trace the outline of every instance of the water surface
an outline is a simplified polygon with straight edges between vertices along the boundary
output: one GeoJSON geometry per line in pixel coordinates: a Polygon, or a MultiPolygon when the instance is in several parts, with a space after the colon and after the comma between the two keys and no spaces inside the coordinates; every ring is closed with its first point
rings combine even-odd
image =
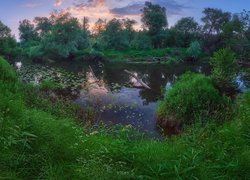
{"type": "Polygon", "coordinates": [[[160,136],[161,130],[156,123],[156,113],[157,104],[163,97],[165,90],[171,87],[174,82],[179,76],[188,71],[209,74],[210,68],[208,64],[190,63],[186,63],[179,65],[146,64],[145,64],[117,63],[108,63],[104,64],[95,64],[81,65],[71,64],[73,65],[60,64],[70,72],[85,74],[85,81],[79,95],[74,101],[84,107],[86,105],[94,107],[98,115],[97,123],[102,121],[108,124],[114,124],[131,125],[140,131],[148,135],[156,137],[160,136]],[[147,89],[141,86],[137,81],[124,71],[126,69],[135,74],[152,89],[147,89]]]}

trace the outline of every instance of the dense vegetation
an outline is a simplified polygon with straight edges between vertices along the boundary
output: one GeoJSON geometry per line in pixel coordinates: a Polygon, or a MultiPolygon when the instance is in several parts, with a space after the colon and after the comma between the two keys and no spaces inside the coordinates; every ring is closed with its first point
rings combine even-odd
{"type": "Polygon", "coordinates": [[[82,24],[78,19],[63,11],[53,13],[48,17],[35,17],[33,21],[23,20],[19,23],[20,42],[17,42],[10,29],[0,21],[0,79],[0,179],[191,179],[248,179],[250,175],[249,167],[250,161],[250,91],[239,94],[236,85],[236,76],[239,68],[238,64],[248,64],[250,59],[250,13],[246,10],[238,14],[233,14],[212,8],[204,8],[201,26],[191,16],[180,19],[173,27],[168,27],[166,9],[158,5],[146,2],[142,12],[143,29],[139,30],[134,29],[135,21],[130,19],[113,19],[107,22],[101,18],[97,21],[91,31],[88,18],[84,17],[82,24]],[[27,83],[35,68],[44,69],[31,64],[36,62],[51,63],[65,60],[73,63],[86,60],[101,61],[105,59],[116,61],[151,61],[177,63],[184,61],[207,60],[212,67],[211,76],[188,72],[177,79],[173,86],[166,90],[164,97],[160,103],[157,112],[159,125],[163,128],[169,124],[178,128],[178,135],[159,140],[151,139],[146,137],[130,126],[91,126],[96,117],[94,111],[88,107],[83,108],[65,99],[57,97],[49,97],[48,93],[61,89],[72,88],[76,90],[82,83],[84,77],[76,77],[72,74],[47,70],[40,84],[34,85],[27,83]],[[16,73],[10,64],[19,61],[29,63],[22,72],[16,73]],[[20,75],[26,75],[27,80],[20,81],[20,75]],[[69,75],[74,81],[68,80],[69,75]],[[62,77],[58,81],[58,74],[62,77]]]}
{"type": "Polygon", "coordinates": [[[164,101],[162,102],[158,111],[158,115],[161,121],[172,121],[176,122],[181,121],[186,124],[194,123],[193,121],[199,121],[195,123],[207,123],[206,121],[219,119],[217,121],[222,121],[229,118],[226,114],[230,111],[230,100],[224,96],[221,95],[218,90],[214,87],[213,83],[210,78],[204,76],[204,75],[188,73],[181,76],[178,82],[169,90],[166,93],[164,101]]]}
{"type": "MultiPolygon", "coordinates": [[[[141,30],[135,30],[136,21],[131,19],[113,19],[107,22],[101,18],[90,29],[89,20],[86,16],[81,20],[73,17],[68,13],[64,11],[53,12],[49,17],[35,17],[33,22],[26,19],[21,21],[19,25],[20,39],[20,43],[17,43],[15,39],[11,34],[10,29],[1,22],[0,27],[1,31],[0,36],[0,54],[9,60],[25,60],[53,62],[65,59],[76,59],[80,60],[89,59],[99,59],[104,57],[109,58],[109,51],[115,51],[119,54],[122,49],[122,59],[128,58],[133,59],[133,56],[129,56],[129,51],[137,51],[162,48],[175,48],[178,52],[178,49],[188,48],[185,54],[181,49],[178,53],[182,55],[176,59],[180,60],[191,59],[196,60],[201,58],[201,50],[206,54],[211,54],[215,51],[221,48],[229,48],[236,52],[238,62],[248,62],[250,49],[250,20],[249,12],[244,10],[242,13],[234,14],[213,8],[205,8],[201,20],[204,24],[199,24],[191,17],[187,17],[180,19],[173,27],[168,27],[166,9],[150,2],[146,2],[145,6],[142,10],[142,21],[143,25],[141,30]]],[[[168,52],[159,55],[162,57],[169,56],[168,52]]]]}

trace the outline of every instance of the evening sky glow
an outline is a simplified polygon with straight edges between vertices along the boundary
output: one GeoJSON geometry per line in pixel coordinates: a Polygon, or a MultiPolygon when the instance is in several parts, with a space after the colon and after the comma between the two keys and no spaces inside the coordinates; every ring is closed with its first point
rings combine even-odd
{"type": "MultiPolygon", "coordinates": [[[[39,16],[48,16],[54,10],[64,10],[70,12],[74,16],[81,19],[85,16],[90,19],[90,24],[92,24],[100,18],[109,20],[113,18],[129,18],[134,19],[138,22],[137,27],[140,27],[140,18],[141,14],[140,10],[143,6],[146,0],[0,0],[0,20],[12,29],[12,33],[18,36],[18,25],[20,20],[26,19],[33,20],[34,17],[39,16]]],[[[225,11],[228,11],[234,13],[240,13],[243,9],[250,10],[250,0],[180,0],[148,0],[154,3],[166,7],[167,11],[169,26],[174,25],[176,21],[182,17],[193,16],[198,22],[202,15],[202,10],[206,7],[219,8],[225,11]]]]}

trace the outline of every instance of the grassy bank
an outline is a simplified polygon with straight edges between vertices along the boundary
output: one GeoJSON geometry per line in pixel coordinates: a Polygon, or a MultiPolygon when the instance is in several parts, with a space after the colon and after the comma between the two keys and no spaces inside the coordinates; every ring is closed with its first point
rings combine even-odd
{"type": "Polygon", "coordinates": [[[190,126],[182,135],[161,141],[146,139],[141,135],[131,136],[134,131],[129,127],[109,129],[102,127],[95,129],[88,128],[85,124],[79,126],[77,115],[78,109],[64,103],[57,102],[56,108],[46,99],[42,101],[35,95],[31,96],[35,91],[20,83],[14,72],[5,60],[0,59],[0,153],[0,179],[123,179],[213,179],[246,179],[250,177],[249,169],[250,159],[250,92],[246,93],[238,98],[234,108],[236,113],[233,118],[220,125],[212,122],[202,127],[198,125],[190,126]]]}
{"type": "Polygon", "coordinates": [[[131,50],[123,51],[109,50],[105,50],[104,53],[105,58],[110,60],[113,61],[145,61],[145,59],[148,59],[149,60],[153,58],[166,57],[166,61],[168,57],[171,57],[177,59],[175,60],[181,59],[183,58],[186,50],[185,48],[163,48],[161,49],[140,50],[131,50]]]}

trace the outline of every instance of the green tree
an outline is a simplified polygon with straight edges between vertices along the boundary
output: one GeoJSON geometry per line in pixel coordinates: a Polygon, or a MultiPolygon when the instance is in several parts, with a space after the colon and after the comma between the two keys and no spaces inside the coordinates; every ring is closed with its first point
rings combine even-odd
{"type": "Polygon", "coordinates": [[[190,33],[198,33],[200,30],[199,24],[195,21],[193,17],[186,17],[182,18],[179,20],[177,22],[174,26],[174,30],[175,28],[176,30],[184,32],[185,34],[190,33]]]}
{"type": "Polygon", "coordinates": [[[193,41],[195,42],[192,42],[186,52],[188,57],[191,58],[193,59],[191,60],[196,60],[200,57],[201,53],[201,47],[199,42],[197,41],[193,41]]]}
{"type": "Polygon", "coordinates": [[[102,38],[103,36],[103,41],[106,45],[107,48],[114,49],[123,49],[128,47],[129,45],[128,38],[127,38],[125,33],[123,29],[123,25],[121,21],[117,19],[114,18],[108,22],[106,26],[106,30],[103,33],[102,38]]]}
{"type": "Polygon", "coordinates": [[[204,25],[203,29],[206,33],[211,34],[220,34],[222,31],[223,26],[228,22],[230,21],[231,17],[231,13],[227,12],[223,12],[221,9],[211,8],[205,8],[203,12],[204,16],[201,20],[203,21],[204,25]]]}
{"type": "Polygon", "coordinates": [[[123,19],[123,27],[124,29],[129,42],[129,45],[134,38],[135,34],[134,25],[138,22],[134,21],[136,20],[130,19],[126,18],[128,19],[123,19]]]}
{"type": "Polygon", "coordinates": [[[10,37],[11,35],[11,29],[7,26],[2,23],[2,21],[0,21],[0,38],[10,37]]]}
{"type": "Polygon", "coordinates": [[[235,53],[233,52],[229,49],[220,49],[219,51],[215,52],[211,60],[212,70],[212,77],[218,88],[222,91],[226,91],[226,94],[228,90],[230,91],[234,86],[235,88],[235,80],[237,71],[237,65],[236,60],[235,53]]]}
{"type": "Polygon", "coordinates": [[[153,45],[155,48],[159,47],[161,43],[160,41],[160,37],[159,35],[163,29],[167,27],[168,23],[167,20],[166,11],[165,7],[160,7],[162,6],[155,4],[150,3],[152,2],[145,2],[145,6],[142,10],[142,19],[143,27],[148,30],[148,32],[152,40],[153,45]]]}
{"type": "Polygon", "coordinates": [[[200,39],[200,31],[201,29],[199,25],[194,19],[193,17],[187,17],[179,19],[172,29],[172,31],[175,31],[174,35],[176,36],[175,39],[175,41],[179,42],[176,44],[182,45],[179,47],[187,47],[194,41],[198,39],[200,39]]]}
{"type": "Polygon", "coordinates": [[[14,36],[11,35],[11,30],[8,26],[4,25],[0,20],[0,55],[4,56],[4,57],[10,61],[14,61],[17,57],[21,55],[21,49],[17,47],[17,44],[15,39],[14,36]]]}
{"type": "Polygon", "coordinates": [[[82,29],[80,24],[77,18],[72,17],[71,14],[61,12],[59,13],[52,14],[50,18],[53,23],[52,30],[51,28],[51,33],[47,33],[45,37],[42,40],[42,48],[44,52],[45,55],[50,57],[52,58],[56,58],[57,56],[61,57],[66,58],[73,55],[78,49],[83,49],[87,47],[88,45],[88,38],[86,32],[82,29]]]}
{"type": "Polygon", "coordinates": [[[49,18],[45,17],[36,17],[34,18],[34,22],[36,25],[35,30],[38,32],[40,37],[42,37],[47,33],[51,31],[52,27],[52,23],[49,18]]]}
{"type": "Polygon", "coordinates": [[[21,42],[35,41],[38,40],[38,33],[36,32],[34,24],[32,24],[29,20],[25,19],[25,20],[19,22],[19,33],[21,42]]]}

